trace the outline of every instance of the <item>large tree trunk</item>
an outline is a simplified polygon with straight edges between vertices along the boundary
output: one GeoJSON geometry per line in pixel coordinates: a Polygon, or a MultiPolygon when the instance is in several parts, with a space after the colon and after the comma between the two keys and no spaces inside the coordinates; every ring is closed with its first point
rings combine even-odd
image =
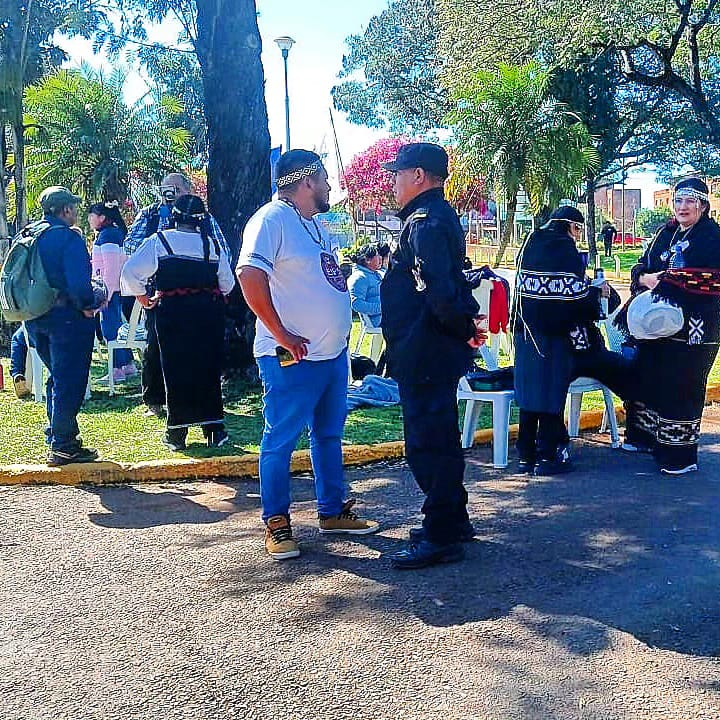
{"type": "Polygon", "coordinates": [[[586,191],[587,211],[586,226],[589,249],[589,254],[588,269],[594,269],[598,252],[596,240],[596,209],[595,200],[596,182],[594,173],[589,171],[586,179],[587,187],[586,191]]]}
{"type": "Polygon", "coordinates": [[[270,140],[264,90],[264,74],[261,62],[261,41],[256,18],[255,0],[197,0],[198,22],[197,52],[203,77],[209,150],[208,179],[208,196],[210,209],[222,228],[235,255],[239,251],[242,231],[249,217],[271,197],[270,163],[270,140]]]}
{"type": "Polygon", "coordinates": [[[24,128],[22,113],[22,105],[12,113],[10,126],[14,158],[14,172],[16,213],[15,224],[17,232],[28,224],[27,192],[27,184],[25,164],[25,151],[24,128]]]}
{"type": "Polygon", "coordinates": [[[514,230],[514,223],[517,206],[517,190],[508,193],[506,199],[506,216],[505,225],[501,236],[500,245],[493,265],[496,267],[502,263],[505,251],[510,243],[514,230]]]}
{"type": "Polygon", "coordinates": [[[5,128],[4,122],[0,122],[0,264],[4,259],[4,254],[6,250],[6,246],[9,236],[9,231],[7,215],[7,193],[6,172],[8,157],[5,128]]]}
{"type": "MultiPolygon", "coordinates": [[[[257,23],[257,12],[254,0],[196,0],[198,35],[196,49],[202,72],[205,100],[204,104],[209,150],[208,177],[208,194],[209,208],[225,234],[235,261],[241,244],[242,232],[250,216],[271,198],[270,158],[270,140],[264,90],[264,74],[261,62],[261,40],[257,23]]],[[[236,289],[231,298],[231,312],[235,320],[237,347],[233,354],[233,364],[243,368],[252,367],[252,337],[254,329],[254,317],[247,307],[240,292],[236,289]]]]}

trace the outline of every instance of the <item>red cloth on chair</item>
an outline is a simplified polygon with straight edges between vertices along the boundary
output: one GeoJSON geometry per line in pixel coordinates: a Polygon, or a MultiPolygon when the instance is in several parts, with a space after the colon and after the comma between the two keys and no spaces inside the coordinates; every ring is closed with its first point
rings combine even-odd
{"type": "Polygon", "coordinates": [[[500,280],[493,280],[493,285],[490,297],[489,328],[489,332],[495,334],[501,332],[507,332],[509,324],[509,299],[507,289],[504,283],[500,280]]]}

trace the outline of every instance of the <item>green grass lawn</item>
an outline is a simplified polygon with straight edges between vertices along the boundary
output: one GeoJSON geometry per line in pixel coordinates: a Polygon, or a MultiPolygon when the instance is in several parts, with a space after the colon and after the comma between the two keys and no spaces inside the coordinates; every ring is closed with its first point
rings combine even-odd
{"type": "MultiPolygon", "coordinates": [[[[620,257],[620,266],[621,272],[629,272],[632,267],[636,264],[638,259],[642,253],[642,250],[638,249],[628,250],[624,252],[614,252],[613,258],[607,258],[601,255],[602,265],[605,270],[611,272],[615,272],[615,262],[614,257],[620,257]]],[[[602,248],[598,250],[602,253],[602,248]]]]}
{"type": "MultiPolygon", "coordinates": [[[[113,398],[96,380],[106,373],[105,356],[95,353],[92,370],[93,382],[91,399],[86,402],[79,417],[79,423],[85,444],[100,451],[104,459],[127,462],[183,457],[206,457],[258,451],[262,432],[261,394],[260,386],[238,381],[229,382],[225,389],[226,424],[233,443],[218,449],[209,449],[205,445],[200,428],[191,428],[185,453],[173,453],[162,444],[164,423],[153,416],[146,417],[140,394],[140,381],[136,379],[116,387],[117,393],[113,398]]],[[[43,463],[47,454],[43,433],[46,422],[44,405],[30,400],[19,401],[12,392],[8,358],[1,358],[5,374],[5,392],[0,393],[0,464],[19,463],[43,463]]],[[[402,414],[399,406],[387,408],[369,408],[357,410],[350,414],[346,425],[345,442],[351,444],[371,444],[402,439],[402,414]]],[[[583,398],[583,409],[602,408],[601,393],[590,393],[583,398]]],[[[484,403],[479,427],[491,427],[491,405],[484,403]]],[[[720,382],[720,363],[715,363],[710,382],[720,382]]],[[[359,326],[355,322],[351,343],[353,349],[359,326]]],[[[307,448],[307,437],[302,437],[299,447],[307,448]]],[[[512,422],[517,422],[517,410],[513,409],[512,422]]],[[[369,352],[369,338],[361,351],[369,352]]]]}

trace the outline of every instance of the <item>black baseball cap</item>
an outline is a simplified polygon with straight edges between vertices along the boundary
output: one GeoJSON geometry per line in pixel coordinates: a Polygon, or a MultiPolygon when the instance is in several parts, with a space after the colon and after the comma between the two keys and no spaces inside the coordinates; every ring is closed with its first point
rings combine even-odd
{"type": "Polygon", "coordinates": [[[392,172],[408,169],[421,168],[441,178],[447,178],[449,174],[448,169],[448,156],[445,150],[441,146],[431,143],[411,143],[400,147],[397,156],[394,161],[383,164],[383,168],[392,172]]]}

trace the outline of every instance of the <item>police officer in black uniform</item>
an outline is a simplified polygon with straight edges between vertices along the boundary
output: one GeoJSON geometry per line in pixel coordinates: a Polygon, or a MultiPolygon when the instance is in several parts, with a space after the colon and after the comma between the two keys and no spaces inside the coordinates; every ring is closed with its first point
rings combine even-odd
{"type": "Polygon", "coordinates": [[[426,497],[423,507],[424,518],[422,527],[411,530],[409,547],[390,557],[394,567],[408,569],[461,560],[465,556],[460,542],[472,540],[474,531],[467,514],[467,494],[463,486],[464,460],[460,441],[456,394],[459,379],[470,367],[472,351],[484,342],[485,335],[479,326],[478,307],[462,272],[465,249],[465,237],[457,215],[444,197],[443,186],[448,174],[448,157],[442,146],[426,143],[413,143],[400,147],[396,161],[383,165],[394,175],[394,193],[401,208],[399,215],[404,224],[389,270],[381,286],[382,327],[387,347],[387,359],[390,375],[398,381],[404,417],[404,429],[407,460],[416,480],[426,497]]]}

